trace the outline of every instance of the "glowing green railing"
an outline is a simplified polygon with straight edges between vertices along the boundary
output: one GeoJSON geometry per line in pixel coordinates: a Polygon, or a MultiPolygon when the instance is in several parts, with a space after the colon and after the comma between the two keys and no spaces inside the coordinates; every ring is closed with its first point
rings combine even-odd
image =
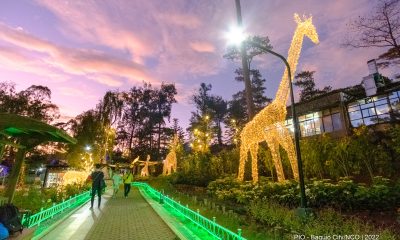
{"type": "Polygon", "coordinates": [[[22,218],[22,223],[25,227],[30,228],[37,225],[40,225],[40,223],[62,212],[66,209],[74,207],[77,207],[85,203],[90,199],[91,195],[91,190],[85,192],[78,195],[72,196],[68,199],[63,201],[58,204],[56,204],[49,208],[43,210],[42,208],[40,212],[39,212],[35,214],[31,215],[24,214],[22,218]]]}
{"type": "Polygon", "coordinates": [[[228,240],[247,240],[241,236],[241,229],[238,229],[238,233],[235,233],[224,227],[216,223],[216,219],[211,220],[201,215],[198,210],[196,212],[184,206],[158,191],[153,188],[146,183],[138,182],[134,182],[133,185],[142,188],[156,199],[161,203],[165,204],[174,209],[181,214],[186,218],[198,226],[206,231],[217,239],[228,240]]]}

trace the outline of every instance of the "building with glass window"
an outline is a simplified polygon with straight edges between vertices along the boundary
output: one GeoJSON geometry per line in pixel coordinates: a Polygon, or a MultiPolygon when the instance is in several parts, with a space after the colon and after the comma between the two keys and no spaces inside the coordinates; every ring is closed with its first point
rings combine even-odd
{"type": "MultiPolygon", "coordinates": [[[[400,120],[400,82],[394,82],[379,91],[375,95],[366,97],[365,94],[358,94],[359,97],[349,94],[348,89],[344,89],[336,90],[308,101],[295,104],[299,120],[301,137],[308,137],[324,133],[328,133],[333,137],[340,137],[350,134],[352,128],[364,125],[368,126],[386,123],[400,120]]],[[[293,133],[293,126],[290,108],[288,106],[288,116],[286,121],[286,125],[293,133]]]]}

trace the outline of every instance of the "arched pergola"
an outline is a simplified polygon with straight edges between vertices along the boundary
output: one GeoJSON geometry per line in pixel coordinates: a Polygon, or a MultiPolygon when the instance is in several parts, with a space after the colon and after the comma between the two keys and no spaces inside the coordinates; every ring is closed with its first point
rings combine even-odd
{"type": "Polygon", "coordinates": [[[8,202],[11,203],[13,199],[16,186],[21,169],[26,153],[37,145],[47,142],[61,142],[74,144],[78,141],[66,133],[66,132],[55,127],[34,119],[13,114],[0,113],[0,145],[11,145],[18,149],[14,165],[10,174],[6,192],[6,197],[8,198],[8,202]],[[17,140],[16,143],[9,139],[17,140]]]}

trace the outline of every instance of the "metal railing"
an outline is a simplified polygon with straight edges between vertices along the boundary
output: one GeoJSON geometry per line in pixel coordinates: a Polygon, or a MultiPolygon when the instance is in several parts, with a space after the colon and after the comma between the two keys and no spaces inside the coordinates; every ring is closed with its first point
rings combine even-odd
{"type": "Polygon", "coordinates": [[[72,196],[68,199],[61,202],[57,204],[53,204],[53,206],[46,209],[42,209],[37,213],[32,215],[26,214],[23,215],[22,220],[22,225],[28,228],[38,225],[42,222],[62,212],[66,209],[70,208],[74,208],[79,206],[87,202],[91,197],[91,190],[89,190],[78,195],[72,196]]]}
{"type": "Polygon", "coordinates": [[[224,227],[216,223],[216,219],[215,217],[211,220],[205,217],[200,214],[198,208],[196,212],[187,207],[189,206],[184,206],[158,191],[153,188],[146,183],[140,182],[134,182],[133,185],[139,187],[143,189],[150,195],[155,199],[156,199],[162,204],[164,204],[172,208],[179,213],[199,227],[205,230],[211,235],[217,239],[228,240],[246,240],[242,235],[241,229],[238,229],[238,233],[235,233],[224,227]]]}

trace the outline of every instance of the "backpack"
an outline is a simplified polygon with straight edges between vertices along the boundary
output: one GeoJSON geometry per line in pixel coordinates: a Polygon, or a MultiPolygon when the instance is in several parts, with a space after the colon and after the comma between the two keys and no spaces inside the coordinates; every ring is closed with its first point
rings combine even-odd
{"type": "Polygon", "coordinates": [[[1,222],[0,225],[0,240],[4,240],[8,239],[9,235],[8,229],[6,228],[5,227],[1,222]]]}
{"type": "Polygon", "coordinates": [[[12,204],[6,204],[0,207],[0,221],[8,230],[10,234],[10,235],[17,232],[22,232],[23,228],[22,224],[21,223],[21,216],[17,207],[16,207],[12,204]]]}

